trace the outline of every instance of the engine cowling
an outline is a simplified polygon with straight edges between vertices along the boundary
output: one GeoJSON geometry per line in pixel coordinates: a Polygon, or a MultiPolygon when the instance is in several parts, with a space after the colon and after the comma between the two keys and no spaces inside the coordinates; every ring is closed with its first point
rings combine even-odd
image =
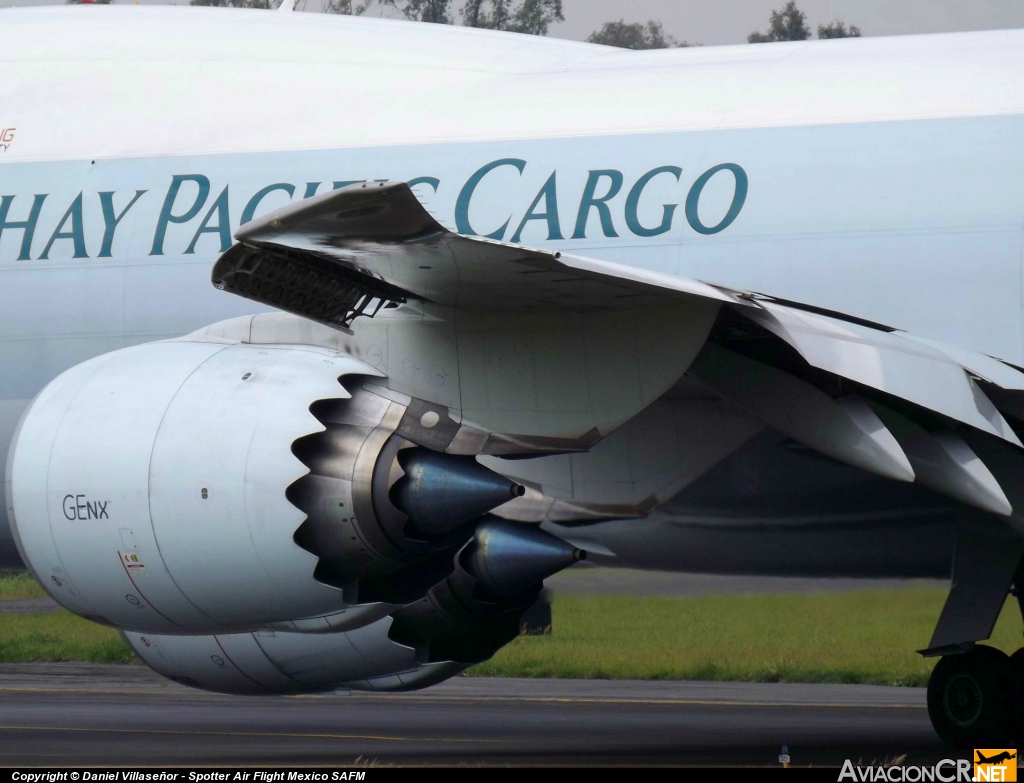
{"type": "Polygon", "coordinates": [[[447,455],[420,448],[393,433],[405,408],[359,389],[350,400],[316,402],[311,409],[326,429],[297,441],[292,450],[310,471],[286,491],[290,502],[308,515],[295,534],[294,541],[320,559],[314,575],[319,581],[342,588],[350,604],[385,603],[400,605],[416,600],[452,570],[452,554],[465,543],[482,514],[525,493],[525,488],[477,463],[473,457],[447,455]]]}
{"type": "Polygon", "coordinates": [[[380,374],[342,351],[306,346],[274,346],[177,340],[134,347],[102,356],[67,371],[45,388],[27,409],[13,441],[7,467],[8,510],[22,558],[53,597],[70,610],[99,622],[143,633],[194,634],[271,628],[299,632],[333,632],[369,624],[423,594],[452,570],[452,556],[473,533],[469,518],[522,492],[518,486],[465,458],[423,455],[421,449],[394,434],[406,407],[361,389],[358,376],[380,374]]]}
{"type": "Polygon", "coordinates": [[[125,640],[146,664],[165,677],[185,685],[230,694],[287,694],[324,691],[342,688],[357,690],[411,690],[435,684],[462,671],[466,665],[451,662],[420,664],[412,648],[394,642],[388,634],[393,619],[386,617],[364,627],[350,631],[315,636],[268,631],[210,636],[173,636],[123,632],[125,640]]]}
{"type": "Polygon", "coordinates": [[[451,575],[434,586],[425,598],[398,610],[394,615],[355,630],[313,636],[269,631],[201,636],[174,636],[124,632],[127,643],[153,669],[176,682],[215,691],[238,694],[311,692],[342,688],[362,690],[411,690],[431,685],[461,672],[469,664],[486,659],[520,632],[520,621],[525,610],[536,600],[544,578],[581,559],[585,553],[534,526],[487,519],[476,525],[473,537],[456,556],[451,575]]]}
{"type": "Polygon", "coordinates": [[[423,598],[398,610],[389,634],[394,641],[416,649],[417,660],[424,664],[452,662],[468,665],[485,660],[518,635],[523,614],[538,599],[544,579],[586,557],[586,553],[563,540],[534,526],[491,518],[476,527],[473,537],[457,555],[451,574],[430,589],[423,598]]]}

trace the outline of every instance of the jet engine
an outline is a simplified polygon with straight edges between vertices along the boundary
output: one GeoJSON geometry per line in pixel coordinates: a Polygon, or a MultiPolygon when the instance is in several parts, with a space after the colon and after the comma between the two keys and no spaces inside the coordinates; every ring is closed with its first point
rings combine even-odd
{"type": "Polygon", "coordinates": [[[416,649],[418,661],[425,664],[453,661],[468,665],[485,660],[519,634],[522,615],[537,599],[545,578],[586,557],[586,553],[563,540],[534,526],[494,519],[478,526],[472,539],[458,555],[452,574],[429,590],[426,596],[396,612],[390,634],[391,639],[416,649]]]}
{"type": "Polygon", "coordinates": [[[388,634],[393,618],[385,617],[366,626],[346,632],[312,635],[268,630],[251,633],[198,636],[158,635],[123,631],[124,639],[144,662],[161,675],[184,685],[229,694],[285,694],[322,691],[344,688],[356,690],[410,690],[429,686],[461,672],[466,666],[455,662],[419,664],[413,649],[393,642],[388,634]]]}
{"type": "Polygon", "coordinates": [[[360,629],[315,635],[268,631],[210,636],[182,636],[124,633],[125,640],[152,669],[174,681],[209,690],[239,694],[316,692],[340,687],[358,690],[412,690],[434,684],[462,671],[467,665],[487,658],[518,634],[522,614],[536,599],[544,579],[586,555],[562,540],[533,526],[490,519],[478,524],[473,537],[457,555],[453,574],[431,589],[426,598],[360,629]]]}
{"type": "Polygon", "coordinates": [[[56,600],[70,610],[95,621],[140,633],[187,634],[264,629],[327,634],[366,625],[419,598],[454,571],[454,555],[469,539],[481,514],[523,493],[523,488],[468,458],[434,453],[395,435],[407,407],[362,389],[360,377],[380,373],[345,353],[320,347],[175,340],[138,346],[107,354],[72,368],[47,385],[26,411],[13,441],[7,465],[7,505],[22,559],[56,600]]]}

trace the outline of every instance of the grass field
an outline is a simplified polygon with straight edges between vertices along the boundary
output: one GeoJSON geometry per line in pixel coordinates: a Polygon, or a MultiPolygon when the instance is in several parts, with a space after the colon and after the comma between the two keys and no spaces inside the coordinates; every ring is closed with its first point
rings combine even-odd
{"type": "MultiPolygon", "coordinates": [[[[0,662],[29,662],[84,661],[112,663],[130,662],[136,659],[115,630],[89,622],[65,611],[52,613],[24,615],[0,614],[0,662]]],[[[44,598],[46,594],[29,574],[23,572],[0,572],[0,601],[21,599],[44,598]]]]}
{"type": "MultiPolygon", "coordinates": [[[[685,598],[640,598],[620,596],[555,596],[553,604],[553,635],[518,638],[487,662],[470,670],[470,676],[493,676],[670,679],[863,683],[923,686],[935,660],[924,660],[913,651],[926,646],[945,598],[943,590],[919,589],[817,594],[734,595],[685,598]]],[[[0,662],[56,661],[128,662],[134,658],[115,631],[87,622],[65,612],[38,615],[0,615],[0,662]]],[[[1021,617],[1014,600],[1006,604],[991,643],[1009,652],[1024,644],[1021,617]]],[[[14,589],[2,582],[5,597],[14,589]]]]}
{"type": "Polygon", "coordinates": [[[135,660],[134,655],[115,630],[85,620],[65,611],[45,614],[29,615],[0,615],[0,662],[11,663],[69,661],[81,661],[111,663],[126,663],[135,660]]]}
{"type": "MultiPolygon", "coordinates": [[[[553,635],[519,638],[470,672],[475,675],[545,677],[621,678],[864,683],[895,685],[924,685],[934,663],[913,653],[926,646],[945,598],[945,590],[897,590],[820,594],[739,595],[670,599],[593,596],[556,596],[553,606],[553,635]]],[[[1009,652],[1023,645],[1021,616],[1015,601],[1006,604],[991,643],[1009,652]]]]}
{"type": "Polygon", "coordinates": [[[27,572],[0,571],[0,600],[24,599],[45,597],[45,592],[27,572]]]}

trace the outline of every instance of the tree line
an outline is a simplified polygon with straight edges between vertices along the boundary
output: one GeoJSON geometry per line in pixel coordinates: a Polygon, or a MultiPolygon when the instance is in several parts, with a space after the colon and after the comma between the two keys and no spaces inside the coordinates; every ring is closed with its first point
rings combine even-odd
{"type": "MultiPolygon", "coordinates": [[[[606,23],[587,38],[588,42],[639,50],[692,46],[687,41],[676,41],[672,36],[665,33],[660,22],[652,20],[645,23],[629,23],[621,20],[606,23]]],[[[806,23],[806,15],[797,8],[795,0],[789,0],[782,9],[772,11],[767,32],[755,31],[747,36],[748,43],[764,43],[786,41],[802,41],[811,38],[811,30],[806,23]]],[[[818,39],[861,37],[861,29],[854,25],[847,26],[843,21],[838,20],[817,26],[818,39]]]]}
{"type": "MultiPolygon", "coordinates": [[[[551,24],[565,20],[561,0],[466,0],[456,9],[456,0],[324,0],[324,11],[331,14],[360,15],[374,7],[394,9],[409,20],[440,24],[460,24],[465,26],[546,36],[551,24]]],[[[660,21],[652,20],[642,23],[630,23],[622,19],[604,24],[588,36],[587,42],[635,50],[658,49],[699,45],[677,40],[665,32],[660,21]]],[[[749,43],[763,43],[807,40],[813,35],[804,13],[797,8],[795,0],[789,0],[781,10],[773,10],[770,16],[768,31],[754,31],[746,37],[749,43]]],[[[280,0],[190,0],[190,5],[203,6],[268,9],[278,6],[280,0]]],[[[817,26],[818,39],[861,37],[860,27],[838,20],[817,26]]],[[[88,2],[107,4],[114,0],[66,0],[73,4],[88,2]]]]}

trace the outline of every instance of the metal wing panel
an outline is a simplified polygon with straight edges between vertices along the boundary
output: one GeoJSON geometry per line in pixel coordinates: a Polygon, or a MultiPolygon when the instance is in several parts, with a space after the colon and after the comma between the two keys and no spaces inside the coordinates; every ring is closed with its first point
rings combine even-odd
{"type": "Polygon", "coordinates": [[[865,403],[852,395],[840,400],[834,400],[819,389],[787,373],[715,345],[708,345],[692,365],[690,372],[731,402],[771,427],[835,459],[896,480],[914,481],[914,471],[897,441],[865,403]]]}
{"type": "Polygon", "coordinates": [[[918,481],[935,491],[986,511],[1005,516],[1011,514],[1013,509],[997,480],[983,461],[958,434],[952,431],[930,432],[912,420],[884,405],[875,402],[873,407],[881,420],[896,438],[909,460],[918,481]]]}
{"type": "Polygon", "coordinates": [[[794,347],[808,363],[815,367],[916,404],[1020,446],[1021,442],[997,409],[959,363],[944,353],[921,342],[909,340],[897,333],[891,333],[761,300],[762,312],[746,314],[794,347]]]}
{"type": "MultiPolygon", "coordinates": [[[[405,183],[370,183],[348,187],[287,206],[240,228],[235,237],[254,252],[298,253],[318,260],[321,273],[330,278],[330,266],[393,287],[393,294],[456,307],[493,310],[566,309],[599,310],[640,309],[674,300],[695,298],[742,304],[735,295],[697,281],[673,277],[607,262],[521,247],[452,233],[433,220],[405,183]]],[[[213,278],[227,291],[238,287],[231,284],[232,261],[239,251],[232,249],[216,265],[213,278]]],[[[274,274],[273,265],[254,274],[274,274]]]]}
{"type": "Polygon", "coordinates": [[[531,318],[533,313],[617,314],[628,316],[673,304],[726,304],[788,343],[812,366],[904,400],[1021,447],[1019,439],[976,380],[993,394],[1024,392],[1024,374],[990,357],[926,340],[840,314],[608,262],[455,234],[434,220],[405,183],[374,182],[355,185],[292,204],[245,225],[235,234],[240,243],[219,258],[212,276],[217,287],[337,328],[347,329],[356,316],[375,312],[385,303],[418,299],[471,312],[531,318]]]}
{"type": "Polygon", "coordinates": [[[941,352],[979,378],[1006,390],[1017,391],[1024,391],[1024,373],[1003,362],[986,355],[901,331],[897,333],[902,337],[930,347],[941,352]]]}

